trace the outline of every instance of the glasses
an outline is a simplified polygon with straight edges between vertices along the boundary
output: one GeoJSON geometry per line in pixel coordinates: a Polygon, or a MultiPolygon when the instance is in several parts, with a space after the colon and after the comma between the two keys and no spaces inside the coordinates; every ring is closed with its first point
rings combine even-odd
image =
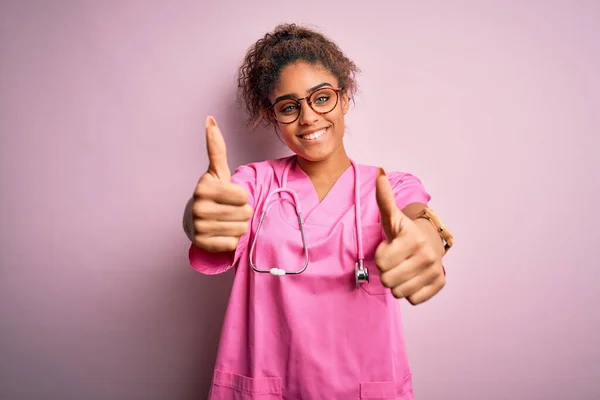
{"type": "Polygon", "coordinates": [[[339,98],[339,94],[344,88],[338,88],[325,87],[316,90],[306,97],[298,99],[290,98],[285,98],[278,101],[269,107],[274,117],[279,123],[286,124],[290,124],[294,122],[299,118],[301,111],[301,106],[300,101],[305,100],[312,110],[319,114],[325,114],[330,112],[337,106],[339,98]]]}

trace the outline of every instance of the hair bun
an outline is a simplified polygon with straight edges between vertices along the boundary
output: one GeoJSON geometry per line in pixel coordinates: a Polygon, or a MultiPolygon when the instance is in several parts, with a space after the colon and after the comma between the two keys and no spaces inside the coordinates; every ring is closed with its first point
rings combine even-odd
{"type": "Polygon", "coordinates": [[[275,28],[274,35],[276,42],[280,42],[290,40],[301,37],[297,24],[282,24],[275,28]]]}

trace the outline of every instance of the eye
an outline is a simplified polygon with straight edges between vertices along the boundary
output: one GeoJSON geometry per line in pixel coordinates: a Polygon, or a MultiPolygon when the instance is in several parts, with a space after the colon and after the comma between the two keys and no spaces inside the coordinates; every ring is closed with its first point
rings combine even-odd
{"type": "Polygon", "coordinates": [[[287,104],[282,104],[282,105],[278,107],[278,112],[284,114],[288,114],[296,112],[297,108],[297,105],[294,103],[285,103],[287,104]]]}
{"type": "Polygon", "coordinates": [[[336,92],[329,88],[324,88],[326,89],[321,89],[312,94],[311,99],[312,104],[316,106],[326,106],[331,102],[335,100],[336,92]]]}
{"type": "Polygon", "coordinates": [[[323,103],[329,100],[330,96],[326,95],[319,95],[314,101],[314,103],[319,104],[319,103],[323,103]]]}

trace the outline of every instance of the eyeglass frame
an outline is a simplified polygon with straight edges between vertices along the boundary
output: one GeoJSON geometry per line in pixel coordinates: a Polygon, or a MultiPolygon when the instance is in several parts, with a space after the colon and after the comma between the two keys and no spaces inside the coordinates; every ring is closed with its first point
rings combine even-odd
{"type": "Polygon", "coordinates": [[[267,109],[267,111],[271,112],[276,122],[283,124],[291,124],[297,121],[301,114],[302,110],[300,101],[305,99],[307,103],[311,110],[320,115],[328,114],[334,110],[337,106],[339,102],[340,98],[340,93],[342,93],[344,89],[343,87],[336,88],[328,86],[324,86],[316,89],[311,92],[306,96],[298,99],[290,98],[285,98],[278,101],[270,105],[267,109]],[[332,109],[326,112],[320,112],[315,110],[312,105],[310,98],[313,94],[319,91],[324,89],[328,89],[333,90],[336,94],[336,102],[332,109]],[[295,119],[289,122],[285,122],[279,121],[275,115],[274,106],[280,102],[289,100],[293,100],[298,105],[299,109],[297,116],[295,119]]]}

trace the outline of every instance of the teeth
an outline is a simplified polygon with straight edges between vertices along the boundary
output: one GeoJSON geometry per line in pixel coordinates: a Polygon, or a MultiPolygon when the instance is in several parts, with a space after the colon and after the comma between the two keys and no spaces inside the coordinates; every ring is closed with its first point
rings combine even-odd
{"type": "Polygon", "coordinates": [[[307,140],[312,140],[316,139],[320,137],[325,133],[325,129],[310,134],[301,136],[302,139],[307,140]]]}

